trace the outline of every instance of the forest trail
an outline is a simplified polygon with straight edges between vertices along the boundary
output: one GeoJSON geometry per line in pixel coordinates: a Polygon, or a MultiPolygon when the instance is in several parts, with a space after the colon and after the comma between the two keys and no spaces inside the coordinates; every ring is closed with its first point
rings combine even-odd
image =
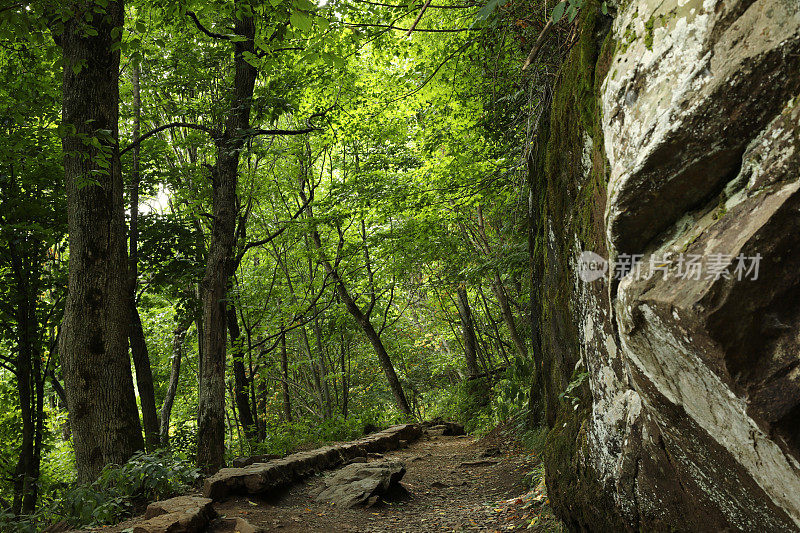
{"type": "Polygon", "coordinates": [[[523,479],[539,462],[515,442],[509,442],[503,434],[480,440],[467,436],[426,436],[405,448],[383,454],[385,458],[404,461],[407,471],[401,482],[409,493],[366,509],[362,508],[343,509],[314,501],[313,495],[323,482],[321,476],[315,476],[284,491],[280,495],[262,499],[239,496],[214,505],[217,512],[229,518],[241,517],[262,528],[290,533],[321,532],[359,532],[500,531],[524,530],[531,520],[523,521],[523,495],[528,492],[523,479]],[[487,464],[480,466],[460,466],[464,463],[484,459],[487,464]]]}
{"type": "MultiPolygon", "coordinates": [[[[315,501],[314,496],[323,485],[323,475],[317,475],[266,496],[231,496],[213,505],[220,518],[244,518],[251,524],[266,531],[293,533],[321,532],[354,533],[378,532],[481,531],[532,531],[528,527],[534,519],[540,530],[552,531],[557,524],[549,511],[543,484],[533,491],[528,490],[525,478],[539,465],[539,459],[506,432],[502,426],[485,437],[425,435],[407,447],[382,454],[380,458],[402,461],[407,469],[401,483],[408,493],[392,495],[368,508],[358,507],[346,509],[315,501]]],[[[111,533],[123,533],[136,519],[113,526],[93,530],[111,533]]]]}

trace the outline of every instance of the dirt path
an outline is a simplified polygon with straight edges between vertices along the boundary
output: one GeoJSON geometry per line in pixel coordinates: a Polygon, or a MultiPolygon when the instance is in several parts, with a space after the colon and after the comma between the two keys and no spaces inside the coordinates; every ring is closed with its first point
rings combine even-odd
{"type": "Polygon", "coordinates": [[[399,532],[460,531],[522,531],[529,525],[537,503],[535,493],[522,497],[528,491],[522,479],[536,467],[537,461],[516,445],[501,436],[477,441],[471,437],[425,436],[405,449],[386,453],[385,457],[405,461],[407,471],[402,483],[408,491],[407,495],[399,496],[388,502],[381,502],[369,509],[342,509],[314,501],[312,495],[323,482],[320,476],[313,477],[284,491],[279,495],[267,498],[233,497],[214,505],[219,514],[229,518],[240,517],[269,531],[294,532],[399,532]],[[486,464],[462,466],[463,462],[485,460],[486,464]]]}

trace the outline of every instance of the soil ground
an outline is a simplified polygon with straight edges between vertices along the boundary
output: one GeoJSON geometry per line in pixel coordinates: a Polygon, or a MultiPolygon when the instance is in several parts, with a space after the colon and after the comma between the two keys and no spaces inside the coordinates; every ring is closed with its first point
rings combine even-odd
{"type": "MultiPolygon", "coordinates": [[[[543,482],[530,492],[525,482],[540,461],[498,428],[482,440],[467,436],[424,436],[406,448],[385,453],[384,458],[404,461],[407,471],[401,483],[406,490],[391,495],[369,508],[345,509],[314,501],[314,496],[323,485],[324,473],[265,498],[236,496],[214,504],[218,514],[227,518],[240,517],[268,531],[291,533],[325,532],[346,533],[386,532],[409,533],[438,531],[459,532],[482,531],[498,532],[513,531],[561,531],[561,527],[549,511],[543,482]],[[461,465],[471,461],[483,461],[482,465],[461,465]]],[[[120,524],[112,530],[124,531],[125,524],[120,524]]]]}

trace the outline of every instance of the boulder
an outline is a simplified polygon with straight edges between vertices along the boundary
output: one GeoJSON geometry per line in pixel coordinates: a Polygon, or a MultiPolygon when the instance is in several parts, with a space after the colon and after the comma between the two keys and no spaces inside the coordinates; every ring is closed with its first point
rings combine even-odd
{"type": "Polygon", "coordinates": [[[406,472],[405,466],[402,462],[385,460],[368,463],[348,465],[324,479],[325,488],[315,497],[318,502],[327,502],[343,508],[349,508],[358,505],[370,506],[383,494],[396,487],[406,472]]]}
{"type": "Polygon", "coordinates": [[[453,422],[443,421],[438,419],[436,420],[427,422],[422,424],[426,427],[426,431],[429,435],[452,436],[456,436],[465,435],[465,430],[463,425],[453,422]]]}
{"type": "Polygon", "coordinates": [[[204,531],[212,519],[216,516],[211,499],[193,496],[182,496],[152,503],[148,505],[143,520],[133,526],[133,533],[199,533],[204,531]]]}

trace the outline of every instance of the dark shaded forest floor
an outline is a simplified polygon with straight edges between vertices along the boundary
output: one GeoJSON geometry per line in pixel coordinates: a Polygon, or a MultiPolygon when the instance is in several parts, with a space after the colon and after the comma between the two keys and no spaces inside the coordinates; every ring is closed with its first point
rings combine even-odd
{"type": "MultiPolygon", "coordinates": [[[[560,525],[549,512],[543,482],[534,490],[529,492],[524,480],[537,466],[539,460],[499,428],[479,441],[472,437],[426,436],[404,449],[386,453],[384,457],[404,461],[407,471],[402,481],[407,493],[394,495],[370,508],[343,509],[314,501],[313,496],[323,482],[321,476],[315,476],[278,494],[263,498],[252,497],[233,497],[214,505],[219,515],[229,518],[240,517],[269,531],[292,533],[323,532],[361,532],[498,531],[561,531],[560,525]],[[478,461],[484,464],[465,465],[461,463],[478,461]]],[[[104,528],[99,531],[125,531],[126,523],[110,528],[104,528]]]]}

